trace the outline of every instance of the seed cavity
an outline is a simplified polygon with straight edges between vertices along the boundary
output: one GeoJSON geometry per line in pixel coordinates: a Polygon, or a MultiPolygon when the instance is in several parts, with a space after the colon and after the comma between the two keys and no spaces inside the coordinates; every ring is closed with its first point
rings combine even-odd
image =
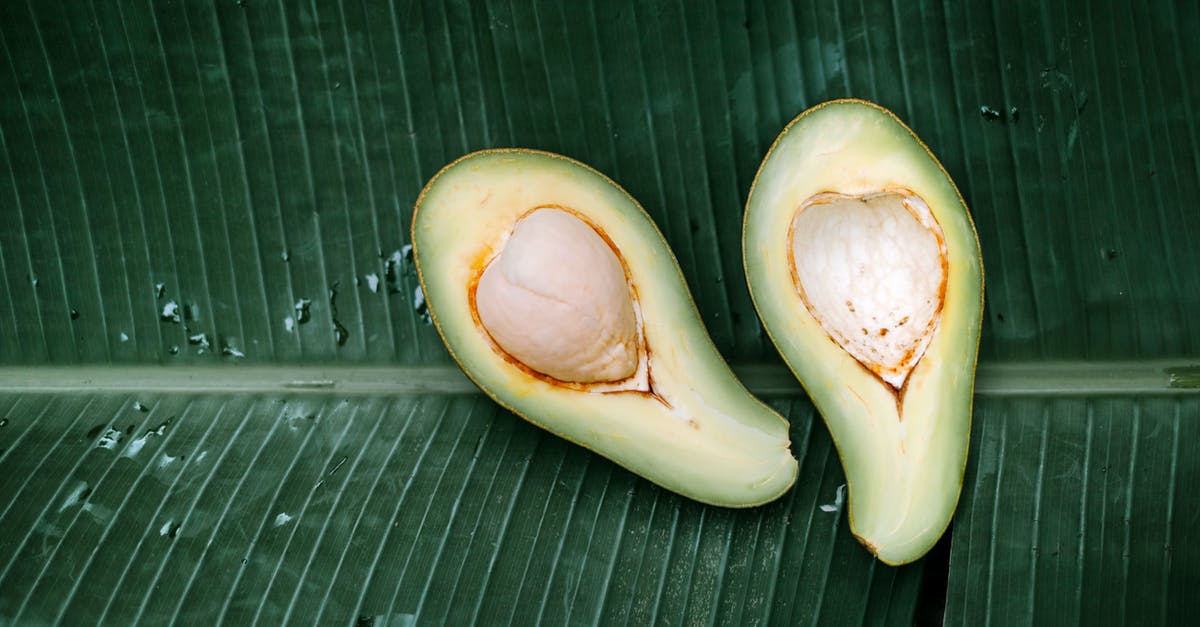
{"type": "Polygon", "coordinates": [[[899,392],[926,350],[942,314],[948,265],[943,232],[926,203],[912,191],[890,189],[857,196],[826,192],[811,197],[800,206],[792,222],[789,235],[792,276],[805,306],[832,340],[874,374],[899,392]],[[879,329],[873,335],[868,328],[879,329]]]}
{"type": "Polygon", "coordinates": [[[643,350],[635,304],[626,274],[617,252],[591,225],[568,211],[545,206],[532,211],[517,221],[503,247],[481,273],[476,287],[475,306],[479,321],[498,347],[527,368],[560,381],[585,384],[622,381],[638,373],[643,350]]]}

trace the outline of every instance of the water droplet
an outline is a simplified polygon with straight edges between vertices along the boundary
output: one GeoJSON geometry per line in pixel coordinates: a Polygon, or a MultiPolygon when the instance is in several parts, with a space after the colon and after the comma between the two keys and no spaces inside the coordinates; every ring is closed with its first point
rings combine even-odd
{"type": "Polygon", "coordinates": [[[329,302],[334,333],[335,341],[338,346],[343,346],[347,341],[349,337],[349,332],[346,328],[338,319],[338,312],[336,304],[336,299],[338,292],[339,282],[335,281],[329,289],[329,302]]]}
{"type": "Polygon", "coordinates": [[[120,332],[118,337],[120,342],[124,343],[129,341],[129,337],[124,331],[120,332]]]}
{"type": "Polygon", "coordinates": [[[168,348],[168,353],[172,355],[174,355],[178,354],[180,349],[178,345],[173,345],[168,348]]]}
{"type": "Polygon", "coordinates": [[[413,303],[414,309],[421,318],[426,324],[433,324],[421,286],[417,286],[414,291],[413,303]]]}
{"type": "Polygon", "coordinates": [[[154,285],[156,299],[162,299],[165,295],[165,284],[160,282],[159,283],[155,283],[155,287],[154,285]]]}
{"type": "Polygon", "coordinates": [[[9,422],[7,418],[0,418],[0,428],[7,426],[8,422],[9,422]]]}
{"type": "Polygon", "coordinates": [[[295,319],[290,316],[284,318],[284,322],[285,330],[290,333],[294,330],[295,323],[295,319]]]}
{"type": "Polygon", "coordinates": [[[188,336],[188,343],[192,345],[198,346],[202,349],[206,349],[212,347],[207,333],[199,333],[188,336]]]}
{"type": "Polygon", "coordinates": [[[137,411],[145,413],[150,411],[149,407],[139,401],[135,401],[133,405],[133,409],[137,411]]]}
{"type": "Polygon", "coordinates": [[[116,429],[110,427],[102,434],[96,444],[97,448],[112,449],[117,445],[124,436],[122,432],[116,429]]]}
{"type": "Polygon", "coordinates": [[[1020,114],[1019,109],[1015,106],[1010,106],[1008,111],[1008,115],[1010,120],[1015,123],[1019,121],[1020,114]]]}
{"type": "Polygon", "coordinates": [[[1003,118],[1003,113],[986,105],[980,106],[980,112],[983,118],[988,121],[995,121],[1003,118]]]}
{"type": "Polygon", "coordinates": [[[301,298],[296,301],[294,308],[297,314],[296,317],[296,323],[303,324],[309,321],[310,315],[311,300],[306,298],[301,298]]]}
{"type": "Polygon", "coordinates": [[[406,263],[413,263],[413,248],[412,244],[407,244],[402,247],[401,251],[402,257],[406,263]]]}
{"type": "Polygon", "coordinates": [[[70,316],[71,320],[77,320],[80,316],[79,312],[75,309],[74,308],[70,309],[70,316]]]}
{"type": "Polygon", "coordinates": [[[1108,261],[1111,261],[1115,259],[1119,256],[1119,251],[1114,248],[1107,247],[1101,249],[1100,252],[1101,258],[1108,261]]]}
{"type": "Polygon", "coordinates": [[[380,278],[376,273],[372,273],[365,276],[367,283],[368,289],[373,293],[377,293],[379,286],[380,282],[380,278]]]}
{"type": "Polygon", "coordinates": [[[334,90],[336,90],[340,89],[341,85],[341,83],[339,82],[334,82],[333,87],[334,90]]]}
{"type": "Polygon", "coordinates": [[[184,319],[187,321],[196,321],[200,320],[200,309],[198,305],[194,303],[190,303],[184,307],[184,319]]]}
{"type": "Polygon", "coordinates": [[[39,284],[39,280],[36,276],[30,275],[30,281],[32,285],[32,287],[36,289],[37,288],[39,284]]]}
{"type": "Polygon", "coordinates": [[[280,512],[275,518],[274,522],[274,526],[277,527],[281,526],[289,522],[293,519],[293,516],[285,512],[280,512]]]}
{"type": "Polygon", "coordinates": [[[290,250],[286,248],[282,250],[280,257],[284,262],[288,262],[290,259],[290,250]]]}
{"type": "Polygon", "coordinates": [[[140,437],[130,442],[122,455],[123,456],[131,459],[136,457],[144,447],[151,433],[148,431],[140,437]]]}
{"type": "Polygon", "coordinates": [[[159,318],[163,321],[177,324],[182,321],[182,316],[177,301],[171,300],[164,305],[159,318]]]}
{"type": "Polygon", "coordinates": [[[175,523],[172,519],[168,519],[160,528],[160,535],[174,539],[177,535],[181,527],[181,523],[175,523]]]}
{"type": "Polygon", "coordinates": [[[841,508],[845,501],[846,485],[842,484],[836,489],[834,502],[829,504],[823,504],[819,506],[822,511],[828,513],[836,512],[841,508]]]}
{"type": "Polygon", "coordinates": [[[233,344],[229,342],[223,342],[221,351],[223,355],[238,358],[244,358],[245,354],[233,344]]]}
{"type": "MultiPolygon", "coordinates": [[[[396,250],[388,257],[384,258],[384,279],[387,285],[389,294],[396,294],[400,293],[399,284],[400,269],[404,263],[405,253],[401,250],[396,250]]],[[[409,253],[411,256],[411,246],[407,246],[409,253]]]]}
{"type": "Polygon", "coordinates": [[[58,510],[59,514],[69,508],[82,502],[91,493],[88,491],[89,483],[82,481],[76,481],[71,490],[64,499],[58,510]]]}

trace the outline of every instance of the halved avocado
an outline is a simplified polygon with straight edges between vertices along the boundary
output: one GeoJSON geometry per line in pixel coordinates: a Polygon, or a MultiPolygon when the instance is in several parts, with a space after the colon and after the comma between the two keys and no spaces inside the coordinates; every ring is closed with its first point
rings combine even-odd
{"type": "Polygon", "coordinates": [[[968,209],[949,175],[915,134],[888,110],[861,100],[837,100],[808,109],[785,127],[763,161],[749,196],[744,226],[744,262],[752,298],[769,335],[824,417],[842,460],[848,484],[850,527],[855,536],[884,563],[903,564],[924,556],[947,528],[958,501],[968,447],[974,378],[983,308],[983,273],[979,243],[968,209]]]}
{"type": "Polygon", "coordinates": [[[673,254],[647,214],[622,188],[588,166],[556,154],[518,149],[474,152],[447,166],[428,183],[417,202],[412,228],[416,264],[429,311],[450,352],[471,379],[498,403],[535,424],[598,453],[657,484],[701,502],[732,507],[754,506],[775,499],[790,487],[797,473],[785,420],[747,392],[725,364],[706,333],[673,254]]]}

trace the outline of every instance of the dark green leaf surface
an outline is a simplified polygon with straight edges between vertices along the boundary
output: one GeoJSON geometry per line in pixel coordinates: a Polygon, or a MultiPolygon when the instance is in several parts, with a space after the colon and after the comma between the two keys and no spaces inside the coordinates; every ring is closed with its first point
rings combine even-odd
{"type": "Polygon", "coordinates": [[[1193,495],[1200,478],[1200,462],[1193,445],[1200,437],[1200,399],[1114,399],[1096,400],[1031,398],[978,404],[973,456],[955,526],[945,624],[960,625],[1032,623],[1041,624],[1182,624],[1192,619],[1200,551],[1200,506],[1193,495]]]}
{"type": "Polygon", "coordinates": [[[612,622],[908,622],[917,601],[919,570],[872,566],[836,515],[823,512],[842,480],[836,456],[758,325],[740,266],[741,214],[759,160],[784,124],[808,106],[843,95],[872,99],[898,113],[929,145],[961,188],[977,224],[988,275],[975,438],[954,543],[946,616],[955,623],[1155,621],[1180,618],[1200,560],[1187,538],[1199,523],[1183,488],[1198,482],[1194,369],[1200,361],[1200,123],[1200,57],[1188,36],[1200,31],[1200,8],[1192,1],[1094,7],[1082,2],[494,2],[15,0],[0,3],[0,362],[0,588],[0,622],[179,620],[411,621],[612,622]],[[411,208],[423,184],[445,163],[472,149],[517,145],[561,152],[606,172],[643,203],[674,249],[714,341],[756,392],[786,395],[802,469],[796,490],[779,503],[746,513],[700,507],[660,491],[586,452],[542,434],[464,390],[437,335],[424,318],[406,249],[411,208]],[[291,379],[324,367],[376,367],[357,389],[353,377],[291,379]],[[222,393],[214,387],[250,363],[252,392],[222,393]],[[98,425],[125,433],[115,449],[96,449],[98,425]],[[157,365],[170,365],[149,395],[132,393],[157,365]],[[403,384],[380,387],[390,366],[403,384]]]}
{"type": "Polygon", "coordinates": [[[402,260],[411,207],[423,183],[448,161],[474,148],[521,146],[560,151],[608,173],[646,205],[674,249],[718,347],[733,360],[776,360],[750,305],[739,260],[741,209],[758,162],[783,124],[806,107],[841,95],[871,98],[899,113],[940,157],[973,208],[988,271],[983,360],[1135,359],[1200,355],[1200,286],[1198,125],[1194,122],[1200,59],[1181,37],[1200,28],[1195,4],[1160,2],[1097,12],[1062,2],[1024,6],[922,2],[899,5],[839,5],[632,3],[466,3],[88,2],[51,1],[0,6],[0,129],[0,248],[2,263],[0,356],[6,364],[219,360],[226,345],[253,361],[447,362],[442,343],[414,310],[415,276],[402,260]],[[311,299],[311,321],[286,328],[299,299],[311,299]],[[173,300],[193,319],[164,324],[159,314],[173,300]],[[336,343],[335,320],[349,332],[343,346],[336,343]],[[213,350],[186,341],[205,332],[213,350]],[[983,106],[1005,114],[995,121],[980,114],[983,106]],[[402,257],[388,281],[391,255],[402,257]]]}
{"type": "Polygon", "coordinates": [[[844,479],[830,441],[806,401],[777,403],[793,420],[797,455],[810,480],[779,502],[753,510],[730,510],[700,505],[654,487],[604,460],[524,423],[479,395],[339,398],[327,395],[271,397],[96,394],[59,396],[0,394],[0,504],[0,617],[6,623],[187,624],[221,619],[232,624],[296,622],[353,623],[361,617],[404,624],[516,623],[744,624],[834,622],[902,624],[912,620],[921,565],[895,569],[875,563],[847,532],[843,506],[829,507],[844,479]]]}

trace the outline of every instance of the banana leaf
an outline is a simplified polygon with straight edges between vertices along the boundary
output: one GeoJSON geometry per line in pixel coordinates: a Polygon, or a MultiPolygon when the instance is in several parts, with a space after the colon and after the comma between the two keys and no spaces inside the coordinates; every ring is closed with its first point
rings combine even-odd
{"type": "Polygon", "coordinates": [[[1195,449],[1200,351],[1200,134],[1195,119],[1200,58],[1187,36],[1200,30],[1196,3],[1167,1],[1111,7],[1082,2],[481,2],[196,0],[0,2],[0,624],[207,622],[376,624],[853,624],[1185,622],[1200,562],[1193,536],[1199,515],[1184,489],[1200,480],[1195,449]],[[714,342],[749,387],[789,418],[801,475],[780,501],[745,512],[706,507],[661,490],[599,457],[538,430],[489,402],[457,370],[430,322],[412,265],[407,230],[418,191],[441,166],[468,151],[505,145],[556,151],[597,167],[641,201],[672,247],[714,342]],[[765,336],[749,298],[740,259],[741,216],[751,180],[772,139],[791,118],[812,104],[853,95],[891,108],[926,141],[962,190],[979,230],[988,281],[973,439],[959,512],[944,544],[922,562],[896,569],[876,562],[850,537],[838,488],[845,480],[825,427],[765,336]]]}

